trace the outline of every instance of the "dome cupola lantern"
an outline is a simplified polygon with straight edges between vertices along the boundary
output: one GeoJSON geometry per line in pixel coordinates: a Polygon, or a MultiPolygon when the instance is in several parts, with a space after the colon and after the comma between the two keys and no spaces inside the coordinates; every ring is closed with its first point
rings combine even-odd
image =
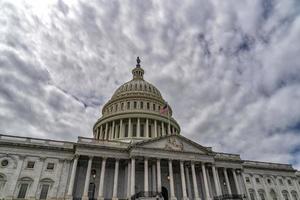
{"type": "Polygon", "coordinates": [[[98,140],[109,140],[127,142],[136,142],[148,139],[155,138],[167,135],[180,134],[180,126],[172,116],[172,108],[168,105],[166,107],[166,102],[163,98],[159,90],[152,84],[143,79],[144,71],[140,66],[141,61],[138,56],[136,60],[137,62],[136,67],[132,70],[133,78],[119,87],[114,93],[110,100],[102,107],[102,116],[98,119],[93,128],[94,138],[98,140]]]}
{"type": "Polygon", "coordinates": [[[141,61],[139,57],[137,57],[136,62],[137,60],[136,69],[135,67],[132,71],[133,77],[133,79],[141,79],[143,80],[144,71],[140,66],[141,61]]]}

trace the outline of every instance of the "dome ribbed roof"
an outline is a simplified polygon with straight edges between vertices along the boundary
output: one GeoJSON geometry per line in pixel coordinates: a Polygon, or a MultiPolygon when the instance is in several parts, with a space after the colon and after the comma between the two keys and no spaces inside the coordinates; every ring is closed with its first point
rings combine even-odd
{"type": "Polygon", "coordinates": [[[132,79],[131,81],[127,82],[119,87],[115,92],[112,97],[112,99],[120,98],[121,97],[134,95],[138,95],[142,93],[145,95],[160,99],[162,100],[162,97],[160,91],[154,86],[150,83],[142,79],[132,79]]]}

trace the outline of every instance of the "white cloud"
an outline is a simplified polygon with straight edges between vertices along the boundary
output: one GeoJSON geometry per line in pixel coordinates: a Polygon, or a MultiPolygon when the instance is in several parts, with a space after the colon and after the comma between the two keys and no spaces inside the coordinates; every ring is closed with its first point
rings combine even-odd
{"type": "Polygon", "coordinates": [[[300,115],[299,93],[300,85],[300,45],[300,27],[299,2],[291,0],[281,1],[272,0],[229,1],[168,1],[105,1],[67,1],[60,0],[41,3],[33,1],[1,1],[0,6],[0,128],[3,133],[60,139],[70,139],[75,140],[78,135],[92,136],[92,125],[100,115],[100,109],[118,86],[132,77],[130,73],[137,55],[142,56],[142,64],[146,72],[146,79],[155,84],[162,92],[167,101],[172,105],[176,119],[180,122],[183,134],[204,145],[212,145],[216,150],[240,153],[243,158],[270,161],[295,163],[299,167],[300,115]]]}

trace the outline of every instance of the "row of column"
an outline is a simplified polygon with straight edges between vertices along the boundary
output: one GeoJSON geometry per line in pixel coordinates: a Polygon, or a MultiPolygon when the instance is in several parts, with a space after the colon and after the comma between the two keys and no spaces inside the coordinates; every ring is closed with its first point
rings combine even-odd
{"type": "MultiPolygon", "coordinates": [[[[109,140],[120,138],[125,138],[125,133],[123,119],[119,119],[120,123],[116,124],[115,121],[109,122],[106,123],[97,128],[96,132],[96,136],[98,139],[109,140]]],[[[171,123],[166,123],[162,122],[161,124],[160,131],[160,135],[164,136],[165,134],[169,135],[173,133],[177,133],[177,129],[170,124],[171,123]],[[165,126],[168,127],[166,131],[165,126]]],[[[146,119],[146,121],[144,125],[144,136],[142,137],[150,137],[149,128],[149,119],[146,119]]],[[[137,121],[136,132],[137,133],[136,137],[141,137],[141,121],[140,123],[141,118],[137,118],[137,121]]],[[[131,119],[132,118],[128,118],[128,136],[126,136],[132,138],[132,129],[133,125],[131,119]]],[[[153,137],[157,137],[159,136],[158,125],[157,120],[154,120],[154,124],[150,127],[154,126],[154,135],[151,136],[153,137]]]]}
{"type": "MultiPolygon", "coordinates": [[[[127,194],[129,198],[136,193],[135,188],[135,158],[131,158],[131,160],[128,164],[127,168],[128,172],[127,187],[128,185],[127,194]]],[[[102,158],[100,178],[98,197],[98,200],[104,199],[104,178],[105,174],[106,158],[102,158]]],[[[82,199],[84,200],[88,200],[88,189],[90,181],[90,177],[92,162],[93,157],[89,157],[82,199]]],[[[186,179],[184,170],[185,166],[184,165],[185,161],[180,160],[180,172],[183,200],[188,200],[187,191],[186,179]]],[[[170,200],[176,200],[174,188],[174,180],[173,171],[172,160],[168,160],[170,195],[170,200]]],[[[72,196],[74,184],[76,169],[78,161],[78,156],[76,156],[73,163],[71,175],[67,196],[71,198],[72,196]]],[[[196,200],[200,200],[196,176],[195,163],[191,160],[192,183],[193,181],[194,199],[196,200]]],[[[204,182],[205,193],[206,199],[213,199],[210,195],[209,188],[209,183],[207,175],[207,170],[204,163],[202,161],[201,166],[204,182]]],[[[113,191],[113,200],[118,200],[117,196],[119,168],[119,159],[116,159],[115,164],[114,180],[113,191]]],[[[162,185],[161,182],[161,160],[157,158],[156,162],[156,178],[157,192],[161,192],[162,185]]],[[[218,196],[222,195],[219,176],[216,168],[213,164],[212,167],[213,177],[217,195],[218,196]]],[[[144,158],[144,191],[147,192],[149,191],[149,181],[148,162],[148,158],[144,158]]],[[[227,172],[227,169],[224,168],[224,174],[227,187],[229,194],[232,194],[229,180],[227,172]]],[[[236,173],[234,169],[232,169],[233,176],[236,187],[237,193],[241,194],[237,177],[236,173]]],[[[186,167],[186,173],[189,178],[188,171],[189,171],[186,167]]],[[[155,171],[152,171],[152,174],[155,174],[155,171]]],[[[155,170],[153,167],[152,170],[155,170]]]]}

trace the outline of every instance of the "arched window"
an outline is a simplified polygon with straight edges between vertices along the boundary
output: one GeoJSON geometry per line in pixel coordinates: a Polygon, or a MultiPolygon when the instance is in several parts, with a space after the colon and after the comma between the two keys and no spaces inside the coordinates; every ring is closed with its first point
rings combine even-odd
{"type": "Polygon", "coordinates": [[[274,190],[272,189],[271,188],[270,195],[272,199],[273,200],[277,200],[277,196],[274,190]]]}
{"type": "Polygon", "coordinates": [[[283,190],[282,193],[284,200],[290,200],[289,197],[289,195],[287,191],[285,190],[283,190]]]}
{"type": "Polygon", "coordinates": [[[292,200],[298,200],[299,199],[298,196],[297,192],[293,190],[294,191],[291,191],[292,200]]]}
{"type": "Polygon", "coordinates": [[[4,174],[0,174],[0,191],[2,191],[7,181],[6,176],[4,174]]]}
{"type": "Polygon", "coordinates": [[[33,181],[34,180],[28,177],[24,177],[22,178],[18,181],[18,193],[17,198],[24,199],[26,196],[27,192],[29,189],[33,181]]]}
{"type": "Polygon", "coordinates": [[[52,186],[54,182],[52,179],[48,178],[45,178],[41,180],[40,183],[39,199],[47,199],[47,197],[52,186]]]}
{"type": "Polygon", "coordinates": [[[258,189],[258,195],[259,193],[260,200],[266,200],[266,198],[264,190],[260,189],[259,191],[258,189]]]}
{"type": "Polygon", "coordinates": [[[249,189],[250,200],[256,200],[256,198],[255,191],[253,189],[249,189]]]}

